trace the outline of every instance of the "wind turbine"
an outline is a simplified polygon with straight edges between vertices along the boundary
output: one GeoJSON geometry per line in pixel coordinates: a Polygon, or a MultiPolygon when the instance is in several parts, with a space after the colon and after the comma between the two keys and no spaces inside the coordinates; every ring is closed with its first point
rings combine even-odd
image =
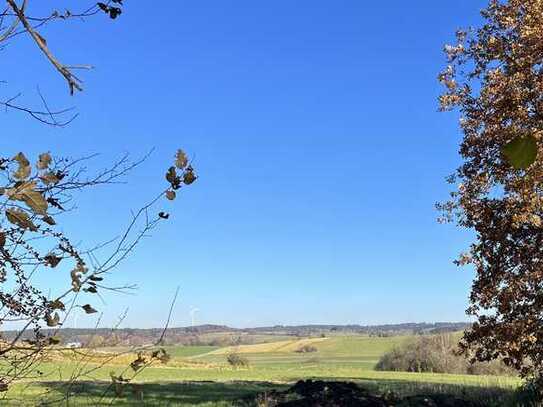
{"type": "Polygon", "coordinates": [[[73,320],[73,328],[76,329],[77,329],[77,322],[79,317],[79,313],[77,312],[77,308],[74,313],[73,320]]]}
{"type": "Polygon", "coordinates": [[[194,328],[195,324],[195,314],[200,311],[198,308],[191,306],[190,314],[191,318],[191,327],[194,328]]]}

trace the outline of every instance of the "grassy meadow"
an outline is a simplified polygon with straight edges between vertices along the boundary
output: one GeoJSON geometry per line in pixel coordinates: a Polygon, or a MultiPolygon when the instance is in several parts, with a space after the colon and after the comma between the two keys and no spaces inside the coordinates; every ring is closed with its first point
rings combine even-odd
{"type": "Polygon", "coordinates": [[[3,405],[36,405],[43,402],[55,405],[168,405],[229,406],[241,398],[271,389],[280,389],[302,378],[316,378],[354,381],[378,393],[393,391],[403,395],[424,392],[441,392],[496,401],[495,405],[503,405],[520,382],[517,378],[423,373],[385,372],[373,370],[381,355],[396,345],[410,338],[403,336],[387,337],[383,338],[363,336],[333,336],[325,338],[276,339],[270,338],[268,342],[232,347],[194,346],[179,346],[167,347],[172,359],[166,364],[156,364],[143,369],[133,381],[141,384],[137,393],[132,393],[130,386],[126,386],[121,397],[114,397],[110,374],[130,376],[129,363],[136,357],[131,353],[111,359],[112,348],[93,352],[92,356],[83,360],[77,358],[59,357],[42,364],[43,376],[39,381],[31,380],[16,385],[4,395],[3,405]],[[226,356],[234,351],[250,360],[248,368],[232,368],[226,361],[226,356]],[[302,346],[309,344],[316,348],[317,352],[305,353],[294,352],[302,346]],[[79,377],[78,382],[65,386],[75,371],[79,377]]]}

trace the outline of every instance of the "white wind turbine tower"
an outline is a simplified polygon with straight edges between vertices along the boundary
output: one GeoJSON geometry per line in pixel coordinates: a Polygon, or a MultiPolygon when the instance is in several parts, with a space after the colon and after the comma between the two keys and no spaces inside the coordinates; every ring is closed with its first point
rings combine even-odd
{"type": "Polygon", "coordinates": [[[74,310],[73,323],[73,328],[76,329],[77,329],[77,323],[79,316],[79,312],[78,314],[77,310],[78,309],[74,310]]]}
{"type": "Polygon", "coordinates": [[[194,328],[195,324],[195,314],[200,311],[198,308],[194,307],[191,306],[190,314],[191,318],[191,327],[194,328]]]}

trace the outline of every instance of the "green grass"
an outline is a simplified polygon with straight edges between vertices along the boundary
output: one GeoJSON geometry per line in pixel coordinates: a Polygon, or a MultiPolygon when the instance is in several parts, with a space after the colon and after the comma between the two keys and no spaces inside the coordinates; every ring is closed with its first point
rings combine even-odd
{"type": "MultiPolygon", "coordinates": [[[[326,378],[330,375],[340,377],[353,375],[357,376],[373,370],[381,355],[408,339],[404,337],[377,338],[362,336],[336,336],[328,338],[319,338],[310,344],[317,348],[318,352],[301,354],[293,351],[299,347],[296,343],[304,344],[305,340],[291,340],[278,347],[272,344],[252,346],[243,346],[239,348],[244,357],[248,358],[255,371],[262,367],[267,371],[271,369],[275,375],[280,376],[282,380],[286,375],[293,377],[287,372],[297,372],[294,374],[302,374],[309,371],[315,377],[319,377],[321,372],[326,372],[326,378]],[[252,347],[256,352],[248,352],[252,347]],[[275,348],[279,348],[278,352],[275,348]]],[[[225,363],[225,354],[236,349],[231,347],[224,350],[221,349],[221,354],[213,352],[199,356],[195,359],[214,363],[225,363]]]]}
{"type": "MultiPolygon", "coordinates": [[[[244,347],[244,355],[250,360],[250,367],[246,369],[234,369],[228,366],[225,355],[234,348],[224,349],[219,355],[216,347],[189,346],[167,347],[173,359],[169,365],[148,367],[137,376],[137,382],[145,384],[144,393],[147,405],[209,405],[230,406],[235,399],[267,389],[271,386],[280,387],[303,378],[314,378],[356,381],[378,392],[391,390],[404,394],[414,394],[421,391],[460,394],[468,392],[479,395],[489,393],[505,397],[516,389],[520,382],[516,377],[501,377],[399,372],[382,372],[373,370],[380,356],[385,352],[408,338],[404,337],[374,338],[359,336],[335,336],[311,343],[319,350],[313,353],[301,354],[295,352],[298,342],[294,339],[279,345],[244,347]]],[[[62,383],[79,367],[75,362],[62,361],[45,363],[41,368],[44,373],[41,383],[20,384],[8,392],[5,403],[16,405],[35,405],[37,399],[44,398],[38,394],[49,391],[48,397],[62,397],[62,383]]],[[[79,378],[85,382],[77,385],[72,400],[78,401],[75,405],[98,405],[88,401],[90,397],[96,403],[97,393],[104,394],[110,381],[110,371],[120,375],[127,366],[118,364],[101,367],[79,378]]],[[[132,395],[115,401],[114,405],[129,405],[132,395]]],[[[95,368],[94,364],[87,367],[95,368]]]]}
{"type": "Polygon", "coordinates": [[[266,383],[217,383],[211,382],[193,383],[147,383],[142,386],[143,401],[132,393],[129,385],[125,390],[122,397],[114,397],[109,384],[102,382],[81,382],[69,388],[69,397],[66,397],[66,387],[57,382],[46,382],[41,385],[25,386],[19,385],[0,401],[1,406],[36,406],[38,400],[46,405],[81,406],[105,406],[109,405],[120,406],[174,406],[225,407],[231,407],[233,402],[252,395],[280,387],[266,383]]]}

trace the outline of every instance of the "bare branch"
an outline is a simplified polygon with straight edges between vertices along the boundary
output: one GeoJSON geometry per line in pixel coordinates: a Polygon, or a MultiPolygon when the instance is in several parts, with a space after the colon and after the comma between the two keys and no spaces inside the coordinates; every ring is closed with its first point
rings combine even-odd
{"type": "Polygon", "coordinates": [[[66,80],[70,90],[70,94],[73,94],[75,90],[82,91],[81,80],[74,75],[68,68],[58,61],[58,60],[49,49],[44,39],[32,26],[28,20],[23,10],[18,6],[14,0],[6,0],[26,30],[40,49],[51,63],[66,80]]]}

